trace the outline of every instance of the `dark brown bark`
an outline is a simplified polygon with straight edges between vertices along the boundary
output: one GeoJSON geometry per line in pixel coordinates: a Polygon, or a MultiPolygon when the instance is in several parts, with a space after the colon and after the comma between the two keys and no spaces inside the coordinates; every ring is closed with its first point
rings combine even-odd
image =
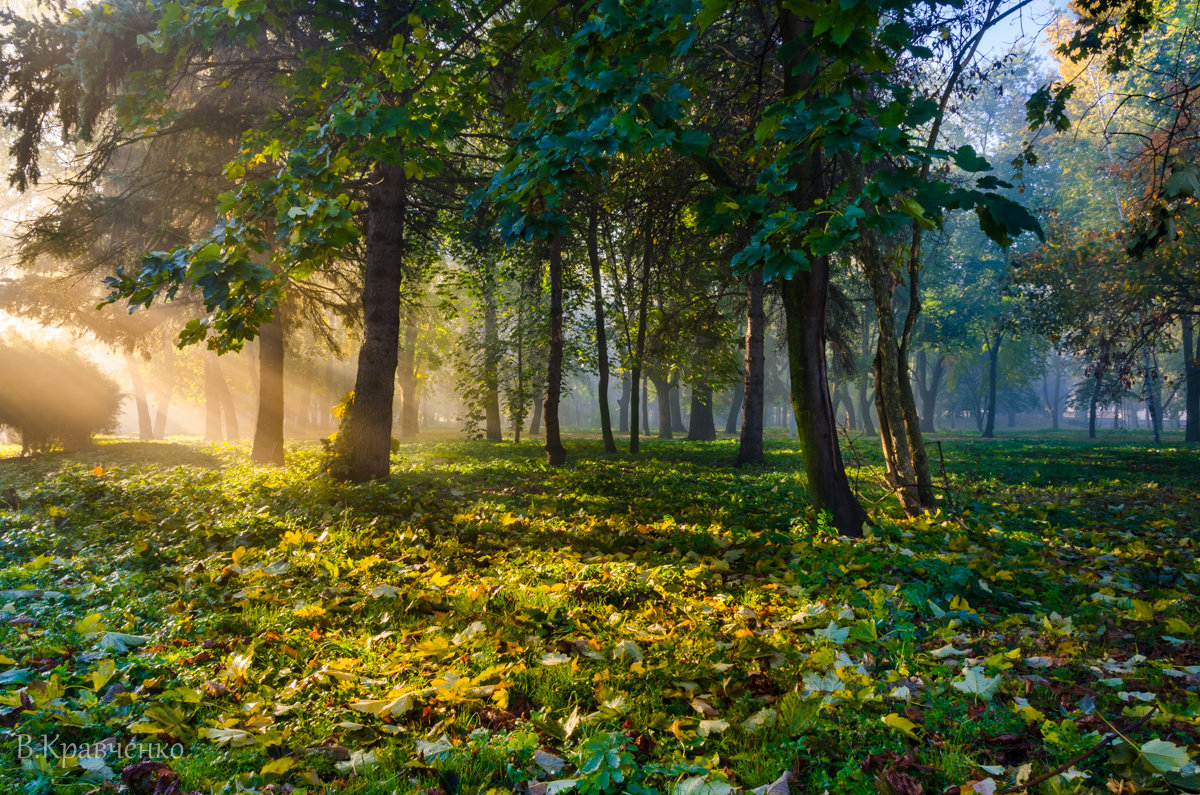
{"type": "Polygon", "coordinates": [[[742,410],[742,423],[738,455],[736,461],[737,465],[761,465],[764,459],[763,442],[763,417],[765,398],[765,356],[764,345],[766,324],[763,297],[764,288],[761,268],[755,268],[747,277],[747,329],[745,343],[742,410]]]}
{"type": "Polygon", "coordinates": [[[282,308],[277,305],[274,318],[259,329],[259,382],[257,419],[251,457],[254,462],[278,465],[284,464],[284,342],[282,308]]]}
{"type": "MultiPolygon", "coordinates": [[[[796,273],[780,285],[785,312],[792,404],[804,458],[810,496],[814,509],[828,513],[832,527],[846,536],[861,537],[867,517],[850,487],[840,451],[828,388],[826,353],[826,329],[830,280],[829,259],[825,256],[810,257],[809,270],[796,273]]],[[[801,71],[810,24],[789,10],[781,10],[780,21],[783,44],[779,51],[787,54],[783,64],[785,98],[795,97],[811,85],[812,75],[801,71]]],[[[802,211],[825,199],[824,164],[819,153],[815,153],[793,166],[788,174],[797,184],[790,197],[794,208],[802,211]]]]}
{"type": "Polygon", "coordinates": [[[561,442],[559,410],[562,380],[563,336],[563,300],[561,238],[555,237],[549,244],[550,317],[550,338],[547,377],[547,391],[544,405],[545,433],[545,449],[548,463],[553,466],[560,466],[566,463],[566,451],[561,442]]]}
{"type": "Polygon", "coordinates": [[[1099,398],[1101,392],[1102,384],[1103,370],[1097,368],[1094,378],[1092,394],[1090,398],[1089,411],[1089,438],[1096,439],[1096,426],[1099,398]]]}
{"type": "Polygon", "coordinates": [[[692,387],[687,440],[692,441],[709,441],[716,439],[716,433],[713,412],[713,393],[711,385],[703,379],[699,379],[692,387]]]}
{"type": "Polygon", "coordinates": [[[380,164],[375,168],[367,202],[368,221],[363,300],[364,340],[359,355],[353,402],[345,418],[339,439],[346,479],[357,483],[388,476],[390,467],[393,410],[400,327],[400,296],[405,248],[406,178],[402,167],[380,164]]]}
{"type": "Polygon", "coordinates": [[[673,426],[671,408],[671,387],[669,381],[663,377],[652,375],[649,378],[655,389],[658,415],[658,424],[657,439],[673,439],[673,426]]]}
{"type": "Polygon", "coordinates": [[[144,383],[139,365],[134,355],[130,353],[125,353],[125,360],[130,377],[138,421],[139,440],[145,441],[153,439],[153,428],[144,383]]]}
{"type": "Polygon", "coordinates": [[[598,399],[603,443],[606,452],[615,453],[617,449],[613,435],[608,395],[609,377],[609,361],[598,245],[598,210],[593,206],[590,212],[587,243],[593,286],[594,316],[597,344],[598,370],[598,399]]]}
{"type": "Polygon", "coordinates": [[[998,368],[998,357],[1002,340],[998,333],[993,339],[989,340],[987,352],[988,358],[988,392],[985,423],[981,438],[994,438],[996,407],[998,368]]]}
{"type": "Polygon", "coordinates": [[[678,374],[669,382],[668,391],[670,399],[670,414],[672,431],[681,433],[686,432],[686,428],[683,422],[683,416],[681,406],[679,379],[678,374]]]}
{"type": "Polygon", "coordinates": [[[1185,390],[1184,394],[1186,418],[1185,433],[1185,443],[1200,443],[1200,334],[1195,333],[1196,315],[1184,315],[1183,320],[1183,341],[1185,372],[1185,390]]]}

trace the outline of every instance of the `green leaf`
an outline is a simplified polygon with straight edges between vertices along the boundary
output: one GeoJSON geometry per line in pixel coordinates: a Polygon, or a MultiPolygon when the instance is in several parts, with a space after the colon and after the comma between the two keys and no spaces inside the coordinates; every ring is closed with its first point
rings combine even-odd
{"type": "Polygon", "coordinates": [[[975,695],[981,698],[989,699],[998,691],[1002,678],[999,674],[992,679],[984,675],[982,667],[976,666],[964,670],[964,679],[950,683],[954,688],[968,694],[975,695]]]}
{"type": "Polygon", "coordinates": [[[1140,755],[1147,768],[1159,773],[1177,773],[1189,763],[1190,759],[1186,749],[1164,740],[1156,738],[1143,744],[1140,750],[1140,755]]]}
{"type": "Polygon", "coordinates": [[[896,713],[891,713],[881,718],[882,722],[905,735],[914,740],[918,740],[917,725],[912,721],[896,713]]]}

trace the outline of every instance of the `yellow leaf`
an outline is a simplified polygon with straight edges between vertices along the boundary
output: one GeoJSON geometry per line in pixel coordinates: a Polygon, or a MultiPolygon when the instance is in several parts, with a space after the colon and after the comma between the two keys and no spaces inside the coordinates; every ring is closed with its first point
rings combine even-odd
{"type": "Polygon", "coordinates": [[[1145,621],[1152,621],[1155,616],[1155,610],[1153,605],[1145,601],[1134,599],[1132,602],[1136,618],[1145,621]]]}
{"type": "Polygon", "coordinates": [[[66,510],[58,506],[51,505],[47,507],[47,514],[52,517],[66,516],[66,510]]]}
{"type": "Polygon", "coordinates": [[[919,739],[916,732],[917,726],[914,722],[896,713],[891,713],[881,718],[883,723],[915,740],[919,739]]]}
{"type": "Polygon", "coordinates": [[[155,517],[151,514],[141,509],[136,509],[131,514],[132,518],[140,522],[153,522],[155,517]]]}
{"type": "Polygon", "coordinates": [[[1186,622],[1176,617],[1168,619],[1165,625],[1165,631],[1174,636],[1178,636],[1189,637],[1193,635],[1194,631],[1186,622]]]}
{"type": "Polygon", "coordinates": [[[296,762],[292,757],[285,756],[268,763],[262,768],[261,773],[265,775],[269,774],[282,775],[295,766],[296,762]]]}
{"type": "Polygon", "coordinates": [[[111,658],[105,658],[96,670],[92,672],[93,689],[98,691],[112,679],[116,671],[115,661],[111,658]]]}
{"type": "Polygon", "coordinates": [[[102,623],[102,615],[99,613],[94,613],[89,615],[75,624],[75,629],[79,634],[84,635],[96,634],[104,631],[104,627],[102,623]]]}

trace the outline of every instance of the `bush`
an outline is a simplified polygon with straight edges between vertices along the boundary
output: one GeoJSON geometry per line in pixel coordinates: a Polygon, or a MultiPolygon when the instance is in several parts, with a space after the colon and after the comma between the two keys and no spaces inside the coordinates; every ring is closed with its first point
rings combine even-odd
{"type": "Polygon", "coordinates": [[[24,454],[47,451],[55,448],[76,449],[87,445],[93,434],[114,429],[123,396],[119,386],[93,363],[76,352],[63,348],[40,347],[18,339],[0,343],[0,426],[7,426],[20,435],[24,454]]]}

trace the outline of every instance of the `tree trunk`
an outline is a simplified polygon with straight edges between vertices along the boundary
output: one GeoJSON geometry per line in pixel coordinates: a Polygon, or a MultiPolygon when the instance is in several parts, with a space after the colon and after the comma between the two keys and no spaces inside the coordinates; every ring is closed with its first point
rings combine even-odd
{"type": "Polygon", "coordinates": [[[662,439],[673,439],[674,422],[672,422],[671,395],[672,388],[667,378],[650,376],[650,379],[655,388],[658,412],[658,429],[657,438],[662,439]]]}
{"type": "Polygon", "coordinates": [[[598,364],[598,401],[603,442],[605,451],[611,453],[617,451],[612,429],[608,395],[609,375],[609,366],[604,307],[597,236],[598,218],[597,209],[593,206],[590,212],[587,244],[592,276],[594,307],[594,317],[596,332],[598,364]]]}
{"type": "Polygon", "coordinates": [[[785,313],[793,413],[804,459],[811,501],[816,510],[829,512],[832,526],[841,534],[860,538],[867,517],[850,488],[840,451],[827,383],[825,352],[825,339],[828,293],[828,260],[822,257],[812,260],[809,271],[797,273],[780,285],[785,313]]]}
{"type": "Polygon", "coordinates": [[[418,384],[415,353],[418,331],[416,324],[410,312],[405,324],[403,346],[398,353],[399,380],[401,392],[400,438],[412,438],[418,435],[419,429],[419,398],[417,392],[418,384]]]}
{"type": "MultiPolygon", "coordinates": [[[[829,512],[832,527],[846,536],[861,537],[867,517],[850,487],[840,451],[828,388],[826,353],[826,331],[830,277],[828,256],[813,256],[806,271],[800,271],[780,284],[785,314],[792,404],[804,458],[810,496],[814,509],[829,512]]],[[[796,97],[811,85],[812,73],[801,66],[807,54],[805,44],[810,38],[810,25],[791,11],[783,10],[780,17],[784,80],[783,95],[787,100],[796,97]]],[[[792,206],[798,211],[807,211],[819,200],[826,200],[825,165],[820,154],[815,152],[790,168],[789,175],[797,183],[790,196],[792,206]]]]}
{"type": "Polygon", "coordinates": [[[673,431],[681,433],[687,430],[683,422],[683,416],[681,406],[681,390],[679,384],[679,376],[677,375],[669,382],[668,391],[670,398],[670,410],[671,426],[673,431]]]}
{"type": "Polygon", "coordinates": [[[485,263],[482,288],[484,308],[484,388],[485,438],[491,442],[501,442],[503,437],[501,422],[499,399],[499,362],[500,348],[493,268],[490,263],[485,263]]]}
{"type": "Polygon", "coordinates": [[[203,354],[203,362],[205,389],[205,420],[204,441],[210,443],[219,442],[223,440],[221,425],[222,409],[217,381],[217,375],[215,366],[216,354],[206,350],[203,354]]]}
{"type": "MultiPolygon", "coordinates": [[[[873,389],[869,389],[867,375],[863,373],[858,383],[858,400],[859,414],[862,418],[864,436],[868,438],[875,436],[876,431],[871,419],[871,413],[869,409],[873,402],[873,389]],[[872,392],[872,397],[868,399],[868,391],[872,392]]],[[[862,322],[862,341],[861,354],[864,358],[871,352],[871,339],[869,323],[864,314],[862,322]]]]}
{"type": "Polygon", "coordinates": [[[644,357],[648,315],[649,283],[654,253],[651,208],[647,204],[643,231],[643,251],[636,340],[631,379],[629,426],[630,440],[630,453],[636,455],[640,450],[639,433],[639,391],[641,407],[641,427],[648,432],[646,388],[642,378],[642,369],[644,357]]]}
{"type": "Polygon", "coordinates": [[[1002,339],[997,335],[993,345],[989,340],[988,351],[989,375],[985,425],[981,434],[982,438],[994,438],[997,387],[998,356],[1002,339]]]}
{"type": "Polygon", "coordinates": [[[765,350],[764,346],[766,322],[763,299],[764,286],[762,268],[755,268],[747,277],[747,330],[745,342],[744,375],[741,386],[742,398],[742,426],[736,465],[761,465],[764,459],[763,442],[763,430],[765,395],[765,350]]]}
{"type": "Polygon", "coordinates": [[[537,436],[541,434],[541,425],[543,409],[543,401],[534,399],[531,422],[529,436],[537,436]]]}
{"type": "Polygon", "coordinates": [[[1160,413],[1161,391],[1157,374],[1151,366],[1149,350],[1143,350],[1143,365],[1146,375],[1146,382],[1145,386],[1147,410],[1147,418],[1152,434],[1153,443],[1157,445],[1161,443],[1161,418],[1160,413]]]}
{"type": "Polygon", "coordinates": [[[547,390],[544,407],[546,432],[544,447],[549,465],[560,466],[566,463],[566,451],[561,442],[559,410],[562,382],[563,336],[563,318],[561,238],[556,237],[550,242],[549,251],[550,302],[550,338],[547,377],[547,390]]]}
{"type": "Polygon", "coordinates": [[[939,355],[930,369],[927,362],[927,350],[923,349],[917,353],[916,381],[921,401],[921,413],[920,428],[922,432],[931,433],[936,431],[935,420],[937,399],[945,372],[946,356],[939,355]]]}
{"type": "Polygon", "coordinates": [[[737,433],[740,426],[739,421],[742,411],[742,405],[744,401],[745,388],[744,379],[735,383],[731,396],[731,401],[726,421],[725,432],[731,435],[737,433]]]}
{"type": "Polygon", "coordinates": [[[641,388],[641,421],[645,435],[649,435],[650,426],[651,428],[649,409],[650,405],[648,387],[648,379],[643,377],[641,388]]]}
{"type": "Polygon", "coordinates": [[[1094,378],[1094,383],[1089,408],[1089,438],[1096,439],[1096,426],[1099,398],[1102,386],[1102,382],[1103,370],[1097,369],[1094,378]]]}
{"type": "Polygon", "coordinates": [[[618,400],[619,416],[619,421],[618,432],[623,434],[628,432],[629,426],[630,388],[630,378],[628,373],[625,373],[622,378],[621,385],[621,392],[618,400]]]}
{"type": "Polygon", "coordinates": [[[692,387],[691,401],[689,417],[689,429],[687,437],[688,441],[707,441],[714,440],[716,436],[712,405],[713,395],[712,387],[705,380],[700,379],[692,387]]]}
{"type": "Polygon", "coordinates": [[[259,384],[257,418],[251,456],[253,462],[280,465],[284,464],[284,343],[282,306],[276,306],[274,318],[270,322],[260,327],[259,339],[259,384]]]}
{"type": "Polygon", "coordinates": [[[139,439],[146,441],[153,439],[153,428],[144,384],[140,368],[134,355],[130,353],[125,353],[125,360],[130,377],[137,414],[139,439]]]}
{"type": "Polygon", "coordinates": [[[229,441],[235,441],[241,438],[236,404],[223,371],[219,356],[214,356],[212,361],[220,403],[224,417],[225,439],[229,441]]]}
{"type": "Polygon", "coordinates": [[[163,349],[163,369],[162,390],[158,404],[154,427],[154,438],[159,439],[165,439],[169,409],[172,401],[175,382],[175,362],[176,354],[174,345],[166,338],[163,349]]]}
{"type": "Polygon", "coordinates": [[[1185,410],[1186,414],[1185,443],[1200,443],[1200,334],[1196,333],[1196,316],[1186,315],[1183,319],[1183,337],[1185,380],[1185,410]]]}
{"type": "Polygon", "coordinates": [[[400,295],[405,247],[406,177],[401,166],[381,164],[374,169],[374,184],[369,188],[366,255],[363,295],[364,341],[359,353],[354,398],[339,438],[344,442],[345,477],[354,483],[387,477],[390,467],[393,409],[400,326],[400,295]]]}

